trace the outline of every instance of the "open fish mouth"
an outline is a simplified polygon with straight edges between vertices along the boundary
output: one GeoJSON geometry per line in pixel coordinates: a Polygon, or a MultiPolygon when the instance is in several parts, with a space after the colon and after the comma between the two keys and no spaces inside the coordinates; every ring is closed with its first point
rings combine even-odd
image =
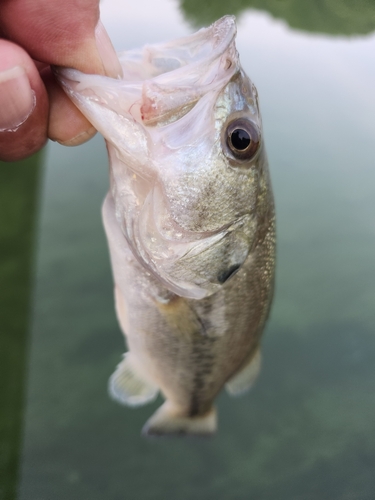
{"type": "Polygon", "coordinates": [[[254,204],[256,178],[244,170],[237,172],[231,166],[222,146],[222,128],[226,127],[227,116],[249,111],[256,121],[257,109],[250,85],[245,84],[235,44],[236,26],[234,17],[226,16],[211,26],[181,39],[128,51],[118,54],[123,70],[123,79],[115,79],[97,75],[86,75],[72,69],[57,69],[57,77],[72,100],[106,140],[110,159],[110,190],[115,204],[117,221],[136,259],[171,291],[183,297],[200,299],[216,292],[241,268],[251,249],[256,226],[254,216],[250,213],[254,204]],[[226,206],[217,206],[216,199],[221,199],[226,206]],[[230,85],[233,90],[223,93],[230,85]],[[238,82],[232,79],[239,74],[238,82]],[[205,194],[204,185],[209,189],[205,194]]]}
{"type": "MultiPolygon", "coordinates": [[[[123,70],[123,76],[120,80],[99,75],[86,75],[77,70],[69,68],[54,68],[55,75],[68,95],[109,143],[119,150],[126,160],[138,160],[142,166],[148,160],[146,151],[133,150],[130,138],[135,135],[144,136],[144,142],[150,139],[147,133],[136,126],[137,122],[142,128],[166,124],[177,120],[186,113],[208,92],[219,92],[239,69],[239,58],[235,45],[236,25],[234,16],[226,16],[207,28],[204,28],[193,34],[171,42],[157,44],[119,53],[118,57],[123,70]]],[[[143,175],[147,169],[142,167],[143,175]]]]}

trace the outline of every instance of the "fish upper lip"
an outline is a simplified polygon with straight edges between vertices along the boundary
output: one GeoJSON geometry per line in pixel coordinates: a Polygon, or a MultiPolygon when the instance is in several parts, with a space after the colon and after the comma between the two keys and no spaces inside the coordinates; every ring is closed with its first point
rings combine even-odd
{"type": "MultiPolygon", "coordinates": [[[[212,64],[218,61],[219,67],[224,54],[228,51],[234,42],[237,30],[234,16],[227,15],[220,19],[212,25],[197,32],[173,41],[174,46],[176,43],[186,48],[197,40],[202,39],[204,44],[213,39],[219,40],[218,44],[211,44],[210,50],[203,51],[197,58],[195,52],[191,53],[191,48],[185,50],[189,57],[182,58],[182,64],[174,69],[157,74],[145,76],[138,79],[129,78],[124,70],[122,78],[112,78],[101,75],[87,75],[73,68],[53,66],[54,74],[67,93],[72,94],[68,81],[85,86],[88,77],[91,83],[96,82],[99,87],[104,80],[108,88],[116,89],[123,88],[136,89],[141,93],[144,83],[151,82],[162,87],[166,85],[170,87],[173,82],[177,82],[179,87],[181,86],[181,76],[190,75],[201,66],[206,69],[206,76],[207,81],[202,80],[199,84],[189,76],[184,84],[188,87],[200,87],[212,86],[215,80],[220,88],[223,84],[222,80],[229,80],[238,69],[239,62],[237,51],[233,49],[228,57],[231,63],[228,67],[221,68],[221,78],[218,78],[217,71],[212,81],[210,80],[212,68],[212,64]],[[214,31],[220,22],[220,32],[214,31]]],[[[125,63],[133,53],[140,57],[138,48],[119,53],[119,60],[125,63]]],[[[151,46],[158,50],[167,51],[171,42],[165,42],[151,46]]],[[[198,94],[197,99],[202,96],[198,94]]]]}

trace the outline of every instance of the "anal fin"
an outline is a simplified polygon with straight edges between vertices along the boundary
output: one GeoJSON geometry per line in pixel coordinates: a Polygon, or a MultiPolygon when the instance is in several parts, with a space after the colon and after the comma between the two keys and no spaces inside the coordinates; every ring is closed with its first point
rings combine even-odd
{"type": "Polygon", "coordinates": [[[199,415],[191,417],[185,414],[178,412],[167,400],[150,418],[146,423],[142,430],[142,434],[146,436],[164,436],[169,435],[182,436],[186,435],[199,436],[209,436],[215,433],[217,428],[217,418],[215,408],[211,408],[211,410],[204,415],[199,415]]]}
{"type": "Polygon", "coordinates": [[[260,371],[261,365],[261,357],[260,348],[258,348],[254,355],[251,358],[246,365],[229,380],[226,384],[226,388],[229,394],[233,396],[239,396],[251,389],[260,371]]]}
{"type": "Polygon", "coordinates": [[[112,398],[124,405],[129,406],[140,406],[153,401],[157,396],[158,392],[158,388],[146,381],[134,370],[129,353],[126,353],[123,360],[109,379],[109,392],[112,398]]]}

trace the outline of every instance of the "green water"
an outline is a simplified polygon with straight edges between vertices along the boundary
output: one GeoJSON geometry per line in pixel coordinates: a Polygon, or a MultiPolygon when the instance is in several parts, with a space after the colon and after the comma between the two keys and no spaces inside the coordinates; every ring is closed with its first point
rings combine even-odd
{"type": "Polygon", "coordinates": [[[23,400],[26,382],[26,367],[28,325],[30,321],[30,298],[34,235],[37,208],[38,184],[40,177],[40,169],[41,155],[37,155],[27,160],[9,164],[0,162],[0,329],[0,499],[14,498],[16,486],[23,417],[23,400]]]}
{"type": "MultiPolygon", "coordinates": [[[[114,315],[111,273],[100,216],[100,205],[107,188],[106,152],[100,137],[74,150],[52,144],[46,151],[38,198],[37,226],[33,237],[31,231],[37,190],[36,177],[17,188],[18,196],[1,197],[19,218],[2,218],[2,234],[21,223],[20,230],[26,239],[12,239],[18,264],[8,264],[6,249],[1,247],[1,258],[9,272],[3,291],[13,283],[23,291],[1,296],[0,310],[17,310],[22,321],[17,325],[18,347],[10,339],[9,320],[1,322],[5,340],[1,345],[0,359],[14,359],[7,366],[7,380],[17,381],[11,392],[1,391],[1,422],[12,422],[13,440],[5,430],[8,455],[1,454],[5,488],[0,489],[0,500],[123,500],[255,499],[260,500],[373,500],[375,488],[375,219],[375,91],[375,27],[372,2],[363,2],[350,11],[348,2],[311,2],[302,16],[298,2],[264,2],[270,13],[245,9],[260,6],[260,2],[232,2],[232,8],[239,16],[238,46],[243,66],[258,87],[278,214],[278,261],[276,297],[263,342],[264,368],[252,393],[236,400],[223,393],[218,400],[219,432],[212,440],[181,439],[147,440],[140,437],[140,428],[161,402],[135,410],[120,407],[107,397],[106,384],[125,347],[114,315]],[[22,423],[18,418],[23,386],[26,390],[22,423]],[[33,285],[28,289],[31,255],[34,250],[33,285]],[[28,290],[32,301],[32,316],[27,315],[28,290]],[[19,474],[14,476],[18,456],[19,474]]],[[[185,35],[193,30],[192,24],[201,24],[229,11],[224,3],[160,1],[156,4],[143,0],[134,5],[120,0],[107,0],[102,3],[103,19],[118,49],[185,35]]],[[[6,190],[12,194],[12,180],[6,190]]]]}
{"type": "Polygon", "coordinates": [[[239,16],[251,8],[266,11],[276,18],[284,20],[293,28],[305,31],[341,35],[355,35],[371,33],[375,28],[375,3],[370,0],[316,0],[305,2],[298,0],[231,0],[231,2],[224,0],[181,0],[181,5],[188,19],[197,25],[206,25],[229,13],[239,16]]]}

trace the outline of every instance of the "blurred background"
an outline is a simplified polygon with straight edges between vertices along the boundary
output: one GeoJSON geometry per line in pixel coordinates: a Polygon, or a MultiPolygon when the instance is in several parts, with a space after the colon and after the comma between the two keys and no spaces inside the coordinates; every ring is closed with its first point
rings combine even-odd
{"type": "Polygon", "coordinates": [[[186,35],[227,13],[238,16],[238,47],[243,67],[258,88],[277,209],[278,225],[277,283],[274,304],[263,340],[264,367],[253,392],[236,400],[223,393],[218,400],[219,432],[212,440],[179,439],[149,440],[140,437],[141,426],[161,402],[135,410],[121,407],[107,397],[107,381],[124,351],[124,342],[114,315],[111,272],[99,209],[108,186],[106,150],[100,136],[73,150],[52,143],[40,154],[24,162],[0,166],[0,500],[152,500],[241,500],[249,498],[260,500],[373,500],[375,488],[375,65],[375,3],[369,0],[230,0],[157,0],[102,0],[102,19],[118,51],[186,35]]]}

